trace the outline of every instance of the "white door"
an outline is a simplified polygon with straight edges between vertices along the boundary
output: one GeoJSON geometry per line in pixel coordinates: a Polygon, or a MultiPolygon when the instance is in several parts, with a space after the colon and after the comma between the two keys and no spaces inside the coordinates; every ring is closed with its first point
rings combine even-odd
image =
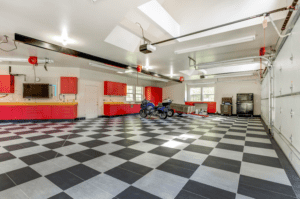
{"type": "Polygon", "coordinates": [[[98,87],[96,86],[86,86],[85,89],[85,104],[86,118],[97,118],[98,116],[98,87]]]}

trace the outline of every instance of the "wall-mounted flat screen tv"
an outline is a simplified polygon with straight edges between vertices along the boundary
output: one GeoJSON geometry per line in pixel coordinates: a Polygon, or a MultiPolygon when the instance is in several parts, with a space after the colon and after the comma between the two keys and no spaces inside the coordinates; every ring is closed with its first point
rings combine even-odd
{"type": "Polygon", "coordinates": [[[49,98],[49,84],[23,84],[23,98],[49,98]]]}

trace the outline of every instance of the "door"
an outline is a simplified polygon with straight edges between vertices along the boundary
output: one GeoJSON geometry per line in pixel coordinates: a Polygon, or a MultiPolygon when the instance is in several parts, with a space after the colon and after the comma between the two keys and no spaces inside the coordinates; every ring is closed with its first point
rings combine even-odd
{"type": "Polygon", "coordinates": [[[97,118],[98,116],[98,87],[96,86],[86,86],[85,89],[85,104],[86,118],[97,118]]]}

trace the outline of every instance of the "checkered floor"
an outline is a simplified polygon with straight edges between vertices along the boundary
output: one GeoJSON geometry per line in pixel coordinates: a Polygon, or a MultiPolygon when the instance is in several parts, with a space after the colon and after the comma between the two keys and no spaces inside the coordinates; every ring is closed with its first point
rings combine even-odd
{"type": "Polygon", "coordinates": [[[223,199],[270,198],[296,198],[292,185],[280,162],[260,119],[254,119],[218,116],[203,118],[190,116],[174,117],[166,120],[152,119],[142,119],[138,116],[127,116],[125,117],[90,119],[76,122],[0,124],[0,198],[6,199],[43,198],[60,199],[92,199],[96,198],[133,199],[159,198],[196,199],[219,198],[223,199]]]}

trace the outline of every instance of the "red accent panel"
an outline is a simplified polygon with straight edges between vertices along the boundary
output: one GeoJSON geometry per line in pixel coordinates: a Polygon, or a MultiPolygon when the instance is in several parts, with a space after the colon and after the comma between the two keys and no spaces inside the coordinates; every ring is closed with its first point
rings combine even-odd
{"type": "Polygon", "coordinates": [[[78,78],[76,77],[60,77],[61,82],[60,86],[61,90],[60,91],[61,94],[77,94],[78,92],[78,78]]]}
{"type": "Polygon", "coordinates": [[[104,115],[108,116],[112,116],[121,115],[130,114],[139,113],[140,109],[140,105],[138,104],[131,105],[129,104],[117,104],[119,105],[113,104],[104,104],[104,115]],[[134,107],[131,107],[132,106],[134,107]]]}
{"type": "Polygon", "coordinates": [[[0,75],[0,93],[14,93],[14,76],[10,75],[0,75]]]}
{"type": "Polygon", "coordinates": [[[127,94],[127,84],[123,83],[113,82],[108,81],[104,81],[104,95],[108,95],[121,96],[126,96],[127,94]]]}
{"type": "Polygon", "coordinates": [[[39,105],[41,106],[0,106],[0,120],[37,120],[56,119],[73,119],[77,118],[77,106],[70,105],[62,106],[61,106],[39,105]]]}
{"type": "Polygon", "coordinates": [[[185,102],[186,105],[194,106],[194,105],[198,103],[198,104],[205,103],[208,105],[207,112],[210,113],[216,113],[216,102],[185,102]]]}
{"type": "Polygon", "coordinates": [[[157,107],[158,103],[162,102],[162,88],[156,87],[145,87],[145,98],[153,103],[154,103],[157,107]]]}

